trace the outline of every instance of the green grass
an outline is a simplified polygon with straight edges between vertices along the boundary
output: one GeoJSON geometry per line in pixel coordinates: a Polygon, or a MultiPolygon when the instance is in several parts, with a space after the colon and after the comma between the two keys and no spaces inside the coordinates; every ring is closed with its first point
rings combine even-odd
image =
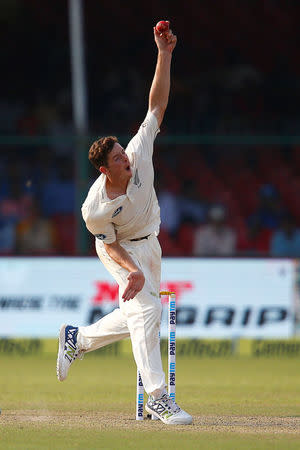
{"type": "MultiPolygon", "coordinates": [[[[300,361],[296,359],[226,359],[183,359],[177,363],[177,400],[194,414],[263,415],[274,416],[279,415],[300,415],[300,401],[296,402],[300,389],[300,361]]],[[[95,357],[87,354],[83,361],[77,361],[71,368],[68,379],[62,383],[57,382],[55,368],[55,357],[0,357],[0,372],[0,407],[4,410],[26,409],[69,410],[74,407],[84,411],[104,410],[118,411],[120,406],[128,413],[134,413],[135,386],[136,370],[132,358],[95,357]]]]}
{"type": "Polygon", "coordinates": [[[55,355],[35,357],[0,356],[0,407],[2,411],[0,418],[0,449],[116,449],[120,448],[145,449],[149,448],[230,449],[300,449],[300,363],[297,358],[267,359],[201,359],[182,357],[177,361],[177,401],[185,409],[196,417],[198,422],[193,427],[167,428],[161,423],[146,421],[140,423],[134,422],[136,369],[132,357],[96,356],[91,354],[74,364],[66,381],[60,384],[55,377],[55,355]],[[234,425],[231,416],[242,417],[283,418],[295,420],[292,428],[282,428],[273,421],[269,428],[256,426],[252,422],[234,425]],[[114,421],[103,424],[100,417],[114,417],[114,421]],[[213,423],[220,418],[226,422],[226,417],[230,418],[228,424],[213,423]],[[74,424],[70,419],[75,411],[74,424]],[[217,418],[209,422],[210,416],[217,418]],[[65,423],[64,416],[69,418],[65,423]]]}
{"type": "Polygon", "coordinates": [[[181,449],[224,450],[230,450],[259,449],[263,450],[272,449],[299,449],[299,438],[285,435],[279,436],[267,434],[263,436],[246,435],[236,435],[221,433],[209,433],[193,435],[185,432],[177,432],[175,437],[171,432],[162,431],[160,432],[133,432],[113,430],[111,431],[98,431],[96,430],[92,433],[79,429],[70,431],[60,428],[54,430],[49,427],[41,428],[37,431],[30,427],[26,429],[7,428],[1,431],[0,444],[1,448],[18,450],[29,449],[57,449],[61,450],[72,449],[150,449],[154,450],[159,449],[181,449]]]}

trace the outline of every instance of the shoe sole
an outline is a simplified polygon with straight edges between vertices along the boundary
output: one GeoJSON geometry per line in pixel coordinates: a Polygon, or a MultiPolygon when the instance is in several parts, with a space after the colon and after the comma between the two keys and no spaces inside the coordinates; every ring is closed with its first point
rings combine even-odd
{"type": "Polygon", "coordinates": [[[60,327],[59,340],[59,346],[57,360],[57,377],[59,381],[63,381],[67,378],[61,374],[61,369],[63,365],[63,359],[65,340],[65,332],[66,324],[64,324],[60,327]]]}
{"type": "Polygon", "coordinates": [[[171,422],[167,419],[165,419],[159,415],[159,414],[152,410],[148,407],[147,408],[147,403],[145,406],[146,411],[150,414],[155,416],[156,418],[161,420],[161,421],[167,425],[189,425],[193,422],[191,421],[193,420],[187,419],[187,421],[182,421],[182,420],[179,422],[171,422]]]}

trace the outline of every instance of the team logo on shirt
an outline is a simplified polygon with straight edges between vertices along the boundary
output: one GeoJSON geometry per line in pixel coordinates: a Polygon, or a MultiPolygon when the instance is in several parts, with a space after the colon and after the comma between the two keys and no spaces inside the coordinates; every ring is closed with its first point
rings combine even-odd
{"type": "Polygon", "coordinates": [[[121,206],[115,210],[112,216],[113,219],[115,216],[116,216],[122,211],[123,207],[121,206]]]}
{"type": "Polygon", "coordinates": [[[95,237],[100,240],[104,240],[106,237],[106,235],[104,234],[96,234],[95,237]]]}
{"type": "Polygon", "coordinates": [[[138,171],[136,168],[136,172],[135,172],[133,184],[137,186],[139,189],[141,186],[141,184],[138,173],[138,171]]]}

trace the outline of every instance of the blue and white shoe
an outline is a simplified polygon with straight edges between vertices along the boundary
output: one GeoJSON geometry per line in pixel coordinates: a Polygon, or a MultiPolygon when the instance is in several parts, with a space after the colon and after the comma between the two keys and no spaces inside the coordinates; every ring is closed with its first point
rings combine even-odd
{"type": "Polygon", "coordinates": [[[59,340],[59,346],[57,360],[57,376],[59,381],[64,381],[66,378],[70,367],[75,360],[76,359],[83,359],[83,352],[79,348],[77,342],[78,327],[63,324],[60,329],[59,340]]]}
{"type": "Polygon", "coordinates": [[[193,419],[191,415],[190,415],[179,407],[172,398],[170,398],[168,394],[164,394],[161,398],[156,400],[150,395],[147,402],[145,406],[146,411],[150,414],[153,415],[168,425],[182,425],[191,424],[193,419]]]}

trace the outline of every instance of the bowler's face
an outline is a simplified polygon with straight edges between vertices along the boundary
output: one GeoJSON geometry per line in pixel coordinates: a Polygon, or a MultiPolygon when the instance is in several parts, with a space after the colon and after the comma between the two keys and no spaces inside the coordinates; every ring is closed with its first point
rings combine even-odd
{"type": "Polygon", "coordinates": [[[129,159],[123,147],[119,143],[115,143],[112,150],[108,155],[108,162],[107,167],[110,173],[111,177],[115,178],[117,177],[120,179],[130,179],[132,175],[129,159]]]}

